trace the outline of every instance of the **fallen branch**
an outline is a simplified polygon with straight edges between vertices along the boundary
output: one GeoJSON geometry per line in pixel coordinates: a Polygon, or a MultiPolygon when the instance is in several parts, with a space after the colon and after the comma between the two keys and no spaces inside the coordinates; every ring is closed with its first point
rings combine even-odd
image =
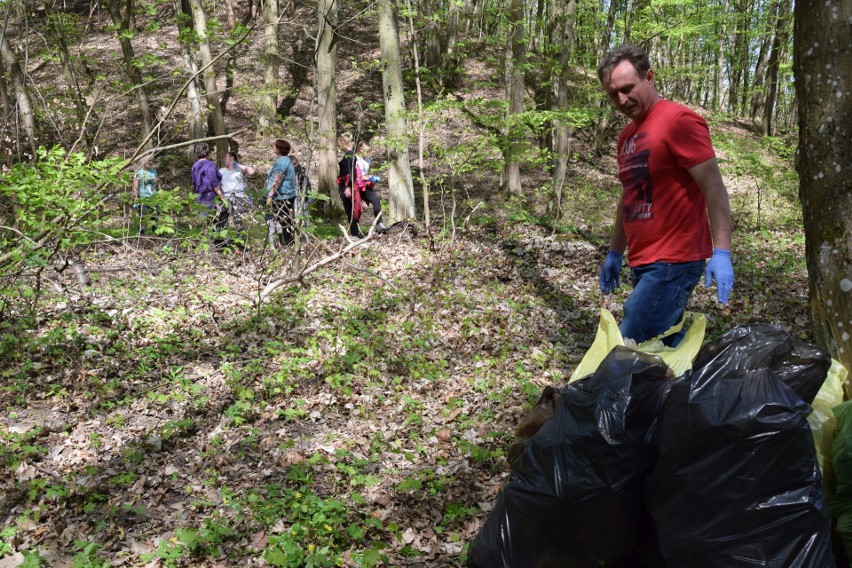
{"type": "MultiPolygon", "coordinates": [[[[367,233],[362,239],[352,240],[347,237],[347,245],[336,252],[304,268],[295,275],[274,277],[265,287],[260,293],[260,300],[261,302],[267,299],[273,291],[282,286],[293,283],[303,281],[304,277],[322,267],[343,258],[350,251],[371,240],[375,232],[376,223],[374,222],[367,233]]],[[[347,232],[341,227],[345,237],[347,232]]]]}

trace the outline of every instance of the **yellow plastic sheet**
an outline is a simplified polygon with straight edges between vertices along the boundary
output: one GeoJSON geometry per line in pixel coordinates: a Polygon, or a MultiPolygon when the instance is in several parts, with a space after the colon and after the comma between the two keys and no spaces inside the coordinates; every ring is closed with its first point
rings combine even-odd
{"type": "MultiPolygon", "coordinates": [[[[671,348],[663,344],[661,339],[680,330],[684,324],[686,313],[683,320],[658,337],[639,344],[634,347],[638,351],[658,356],[673,370],[674,376],[678,376],[692,367],[695,358],[703,342],[706,330],[706,317],[702,314],[691,314],[692,322],[684,338],[676,348],[671,348]]],[[[572,374],[568,383],[593,373],[611,350],[618,345],[625,345],[617,324],[611,312],[602,307],[598,328],[592,345],[572,374]]]]}
{"type": "Polygon", "coordinates": [[[837,359],[833,359],[827,377],[811,405],[813,410],[808,419],[817,452],[817,460],[824,477],[827,492],[830,497],[833,493],[834,477],[830,460],[832,444],[837,427],[837,421],[831,409],[843,403],[843,384],[849,374],[847,370],[837,359]]]}

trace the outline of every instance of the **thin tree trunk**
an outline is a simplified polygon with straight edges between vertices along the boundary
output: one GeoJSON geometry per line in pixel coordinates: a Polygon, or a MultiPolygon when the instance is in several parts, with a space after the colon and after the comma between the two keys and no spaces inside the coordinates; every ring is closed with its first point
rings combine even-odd
{"type": "MultiPolygon", "coordinates": [[[[597,46],[597,62],[601,61],[608,51],[614,25],[615,21],[616,9],[618,2],[615,0],[611,0],[608,13],[605,27],[601,34],[600,41],[597,46]]],[[[601,118],[596,125],[593,143],[593,150],[595,154],[601,154],[606,143],[605,135],[609,122],[608,114],[602,113],[601,118]]],[[[597,103],[599,109],[607,108],[609,103],[600,99],[597,103]]]]}
{"type": "Polygon", "coordinates": [[[32,103],[21,66],[16,51],[12,46],[7,33],[3,33],[0,37],[0,49],[6,70],[8,70],[12,83],[18,115],[25,134],[30,152],[35,156],[37,148],[37,127],[32,103]]]}
{"type": "MultiPolygon", "coordinates": [[[[200,0],[189,0],[192,14],[195,32],[197,39],[197,46],[202,66],[206,67],[202,74],[205,87],[207,105],[209,109],[214,135],[218,137],[226,134],[224,119],[218,92],[216,71],[211,63],[213,59],[207,33],[207,19],[200,0]]],[[[216,143],[218,163],[222,161],[229,148],[228,140],[224,138],[217,138],[216,143]]]]}
{"type": "Polygon", "coordinates": [[[278,0],[264,0],[263,8],[264,18],[264,90],[261,100],[261,106],[259,120],[259,124],[262,129],[266,129],[272,126],[275,121],[278,101],[279,77],[279,69],[280,61],[278,35],[279,13],[278,0]]]}
{"type": "MultiPolygon", "coordinates": [[[[563,35],[561,45],[559,68],[557,103],[558,110],[564,112],[568,111],[568,74],[571,50],[574,40],[574,24],[577,4],[577,0],[567,0],[564,10],[563,35]]],[[[553,196],[548,208],[552,214],[561,216],[562,210],[562,197],[571,145],[571,125],[563,118],[557,122],[557,141],[556,160],[553,178],[553,196]]]]}
{"type": "Polygon", "coordinates": [[[338,0],[320,0],[318,7],[318,29],[316,53],[316,66],[315,81],[317,97],[318,126],[317,143],[317,192],[330,198],[325,206],[325,214],[338,217],[343,211],[343,205],[337,190],[337,153],[336,149],[337,131],[336,123],[337,105],[336,77],[335,73],[337,58],[337,37],[336,30],[339,6],[338,0]]]}
{"type": "Polygon", "coordinates": [[[775,18],[777,18],[778,6],[780,0],[775,0],[770,7],[758,57],[754,75],[753,90],[749,115],[752,121],[756,121],[758,117],[762,117],[766,94],[765,89],[768,59],[772,37],[771,31],[775,26],[775,18]]]}
{"type": "Polygon", "coordinates": [[[723,12],[720,17],[721,23],[721,27],[718,40],[718,48],[716,62],[716,74],[714,104],[713,109],[718,112],[722,109],[725,89],[724,73],[725,53],[725,47],[727,43],[727,35],[728,13],[730,5],[730,0],[725,0],[723,6],[723,12]]]}
{"type": "MultiPolygon", "coordinates": [[[[204,117],[202,101],[196,78],[198,72],[198,68],[192,47],[192,39],[193,32],[191,10],[188,0],[174,0],[175,12],[178,24],[180,52],[186,74],[192,78],[187,85],[186,93],[188,105],[188,120],[191,140],[201,139],[204,135],[204,117]]],[[[194,149],[189,145],[186,149],[187,156],[190,161],[194,161],[194,149]]]]}
{"type": "Polygon", "coordinates": [[[410,0],[407,0],[407,6],[410,41],[413,49],[413,53],[415,69],[415,80],[417,96],[418,112],[418,165],[419,175],[422,191],[424,224],[428,230],[431,226],[431,217],[429,196],[429,187],[425,171],[424,149],[425,141],[422,89],[420,77],[420,71],[419,56],[415,36],[415,30],[412,16],[413,12],[410,0]]]}
{"type": "Polygon", "coordinates": [[[389,171],[388,178],[390,201],[389,221],[393,223],[415,217],[415,209],[412,174],[410,166],[408,149],[409,145],[400,53],[397,9],[394,0],[379,0],[378,5],[380,51],[383,68],[382,72],[387,138],[387,147],[389,171]]]}
{"type": "Polygon", "coordinates": [[[522,142],[523,126],[516,117],[524,111],[525,48],[523,15],[524,11],[524,0],[511,0],[508,23],[509,28],[508,43],[511,54],[511,69],[509,73],[508,94],[509,111],[503,180],[504,184],[502,191],[505,196],[522,194],[522,190],[520,176],[519,147],[522,142]]]}
{"type": "Polygon", "coordinates": [[[632,29],[637,15],[641,13],[650,3],[650,0],[635,0],[633,8],[630,11],[628,21],[625,27],[624,34],[624,42],[627,43],[631,42],[632,29]]]}
{"type": "MultiPolygon", "coordinates": [[[[118,0],[107,0],[107,8],[115,26],[117,35],[122,51],[123,60],[126,72],[131,82],[135,86],[134,90],[140,110],[142,125],[142,134],[141,139],[145,139],[152,128],[152,117],[148,97],[140,71],[135,65],[135,55],[130,38],[133,34],[130,24],[130,16],[133,11],[132,0],[127,0],[123,17],[118,0]]],[[[151,148],[150,141],[147,147],[151,148]]]]}
{"type": "Polygon", "coordinates": [[[438,70],[442,68],[443,58],[441,39],[441,31],[438,24],[438,18],[434,17],[432,12],[436,7],[434,3],[421,2],[419,7],[421,11],[421,15],[428,23],[422,31],[424,59],[424,65],[434,71],[438,70]]]}
{"type": "Polygon", "coordinates": [[[787,41],[787,27],[791,10],[791,0],[784,0],[779,6],[778,18],[776,22],[776,28],[768,63],[766,86],[766,96],[762,124],[762,131],[767,135],[771,136],[774,131],[774,116],[778,85],[779,67],[782,58],[782,54],[787,41]]]}
{"type": "Polygon", "coordinates": [[[11,105],[9,97],[9,89],[7,85],[5,66],[3,57],[0,54],[0,101],[2,104],[3,117],[8,117],[11,112],[11,105]]]}
{"type": "Polygon", "coordinates": [[[840,3],[821,0],[797,0],[795,4],[794,66],[799,118],[799,157],[800,199],[802,204],[806,246],[812,327],[817,343],[828,351],[848,369],[852,369],[852,230],[849,213],[852,208],[852,180],[850,158],[852,154],[852,100],[849,93],[852,88],[852,41],[847,10],[838,17],[837,8],[840,3]]]}
{"type": "Polygon", "coordinates": [[[229,29],[234,29],[236,22],[235,11],[234,9],[233,0],[225,0],[226,14],[227,22],[229,29]]]}
{"type": "MultiPolygon", "coordinates": [[[[52,36],[56,47],[59,53],[64,77],[67,85],[67,95],[74,103],[78,124],[82,131],[82,136],[88,149],[93,145],[92,135],[86,123],[87,105],[81,90],[77,74],[73,66],[63,31],[61,23],[58,19],[59,15],[53,12],[51,0],[47,0],[44,4],[46,16],[52,30],[52,36]]],[[[94,115],[93,120],[97,120],[94,115]]]]}

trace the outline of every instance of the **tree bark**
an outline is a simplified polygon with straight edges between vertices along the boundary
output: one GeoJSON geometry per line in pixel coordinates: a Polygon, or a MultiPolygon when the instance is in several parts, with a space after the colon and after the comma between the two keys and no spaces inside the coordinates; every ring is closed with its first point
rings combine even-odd
{"type": "Polygon", "coordinates": [[[756,121],[759,116],[763,117],[763,110],[765,103],[765,81],[767,70],[767,64],[772,38],[771,30],[775,27],[774,18],[777,17],[778,5],[778,1],[775,0],[769,10],[765,27],[765,32],[762,39],[754,74],[753,91],[750,107],[750,111],[749,115],[752,121],[756,121]]]}
{"type": "Polygon", "coordinates": [[[387,140],[388,177],[389,193],[389,222],[393,223],[415,217],[415,208],[412,176],[409,158],[409,137],[403,86],[397,10],[394,0],[379,0],[377,7],[378,11],[379,39],[382,64],[382,74],[387,140]]]}
{"type": "Polygon", "coordinates": [[[337,108],[336,101],[337,97],[335,72],[337,60],[337,35],[336,30],[339,6],[338,0],[320,0],[318,6],[318,33],[317,37],[315,85],[317,96],[318,120],[317,151],[318,166],[317,171],[317,191],[323,195],[327,195],[330,199],[324,206],[325,214],[331,216],[340,216],[343,211],[343,205],[339,195],[336,179],[338,174],[336,145],[337,135],[336,120],[337,108]]]}
{"type": "MultiPolygon", "coordinates": [[[[92,134],[86,122],[87,105],[81,89],[76,71],[72,63],[59,14],[53,11],[51,0],[47,0],[44,4],[47,20],[50,25],[51,35],[56,48],[59,53],[63,73],[67,88],[67,96],[74,102],[78,126],[82,129],[81,133],[87,148],[92,148],[93,144],[92,134]]],[[[96,115],[92,118],[97,121],[96,115]]]]}
{"type": "MultiPolygon", "coordinates": [[[[568,73],[571,49],[574,42],[574,26],[577,4],[577,0],[566,0],[564,10],[563,35],[561,45],[558,82],[557,103],[558,110],[566,112],[568,108],[568,73]]],[[[561,216],[562,206],[562,196],[571,144],[571,125],[564,119],[557,122],[557,144],[553,182],[553,195],[549,207],[551,213],[561,216]]]]}
{"type": "MultiPolygon", "coordinates": [[[[412,45],[415,69],[415,78],[417,97],[418,119],[418,172],[422,191],[423,213],[424,224],[428,230],[431,225],[430,197],[429,186],[425,171],[424,149],[425,143],[425,125],[424,121],[422,88],[420,76],[420,70],[419,55],[416,42],[415,31],[413,20],[413,13],[410,0],[407,0],[407,6],[409,30],[409,38],[412,45]]],[[[451,38],[450,45],[455,45],[451,38]]],[[[452,56],[449,52],[447,56],[452,56]]]]}
{"type": "Polygon", "coordinates": [[[11,112],[11,105],[9,97],[9,91],[6,79],[7,76],[5,68],[4,60],[1,53],[0,56],[0,102],[2,102],[2,108],[3,116],[9,116],[11,112]]]}
{"type": "MultiPolygon", "coordinates": [[[[211,63],[213,59],[207,33],[207,20],[200,0],[189,0],[196,35],[198,39],[197,47],[202,66],[206,67],[202,74],[205,87],[207,105],[210,113],[210,118],[215,136],[222,136],[226,134],[224,119],[218,92],[216,71],[211,63]]],[[[218,138],[216,142],[217,154],[217,162],[221,163],[229,148],[228,140],[224,138],[218,138]]]]}
{"type": "Polygon", "coordinates": [[[770,136],[774,134],[774,117],[778,86],[779,67],[788,38],[787,29],[791,8],[791,0],[785,0],[779,4],[778,17],[776,21],[776,28],[768,63],[766,82],[766,93],[762,124],[763,133],[770,136]]]}
{"type": "MultiPolygon", "coordinates": [[[[608,51],[614,25],[616,12],[616,8],[619,3],[615,0],[610,1],[605,27],[597,45],[597,55],[596,64],[601,61],[608,51]]],[[[603,112],[600,119],[596,125],[593,141],[593,151],[596,155],[600,155],[608,141],[605,139],[606,133],[609,123],[609,115],[605,112],[603,112]]],[[[609,103],[604,100],[599,100],[597,104],[598,108],[606,109],[609,108],[609,103]]]]}
{"type": "Polygon", "coordinates": [[[852,215],[852,127],[852,37],[849,24],[852,13],[848,1],[797,0],[795,4],[794,67],[799,119],[799,165],[800,189],[806,244],[810,303],[814,335],[818,344],[826,349],[848,369],[852,371],[852,215]]]}
{"type": "MultiPolygon", "coordinates": [[[[193,39],[192,16],[191,8],[188,0],[174,0],[174,6],[178,25],[180,50],[186,74],[192,78],[187,85],[186,93],[188,105],[188,120],[191,140],[201,139],[204,135],[204,120],[203,105],[195,77],[199,71],[192,47],[193,39]]],[[[193,147],[189,146],[185,149],[190,162],[195,160],[193,147]]]]}
{"type": "Polygon", "coordinates": [[[520,165],[518,157],[519,147],[522,142],[523,125],[519,123],[517,118],[524,110],[525,49],[523,16],[524,12],[524,0],[511,0],[508,23],[509,29],[508,42],[511,56],[507,62],[508,70],[508,116],[504,157],[504,165],[502,193],[506,196],[522,193],[520,174],[520,165]]]}
{"type": "Polygon", "coordinates": [[[713,109],[718,112],[722,109],[725,89],[724,73],[725,55],[725,46],[727,43],[727,33],[728,13],[730,4],[729,0],[725,0],[723,4],[723,11],[720,18],[720,29],[718,41],[718,46],[716,62],[716,69],[715,92],[713,109]]]}
{"type": "MultiPolygon", "coordinates": [[[[131,82],[135,86],[134,90],[140,110],[142,125],[142,139],[146,138],[152,127],[152,117],[148,97],[140,71],[134,64],[135,55],[131,41],[133,33],[130,27],[130,16],[133,10],[132,0],[127,0],[123,16],[118,0],[108,0],[106,4],[112,20],[116,28],[117,35],[122,51],[123,60],[126,72],[131,82]]],[[[152,147],[149,140],[147,148],[152,147]]]]}
{"type": "Polygon", "coordinates": [[[278,0],[264,0],[263,8],[264,20],[264,90],[261,100],[261,106],[259,120],[259,124],[262,129],[267,129],[275,123],[279,83],[279,69],[280,63],[278,33],[279,15],[278,0]]]}
{"type": "Polygon", "coordinates": [[[7,33],[3,33],[0,37],[0,49],[5,67],[10,76],[19,118],[27,140],[28,147],[34,158],[36,154],[37,146],[37,129],[35,116],[31,99],[17,53],[11,44],[7,33]]]}

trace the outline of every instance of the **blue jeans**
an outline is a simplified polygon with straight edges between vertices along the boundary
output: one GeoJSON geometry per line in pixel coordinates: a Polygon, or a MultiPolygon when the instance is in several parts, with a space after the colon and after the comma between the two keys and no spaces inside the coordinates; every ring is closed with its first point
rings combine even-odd
{"type": "MultiPolygon", "coordinates": [[[[705,260],[683,263],[672,263],[658,262],[632,268],[633,291],[624,306],[624,316],[620,329],[623,337],[632,339],[639,343],[658,336],[680,321],[683,316],[686,303],[705,270],[705,260]]],[[[686,333],[683,329],[677,333],[664,339],[664,344],[671,346],[678,345],[686,333]]]]}

